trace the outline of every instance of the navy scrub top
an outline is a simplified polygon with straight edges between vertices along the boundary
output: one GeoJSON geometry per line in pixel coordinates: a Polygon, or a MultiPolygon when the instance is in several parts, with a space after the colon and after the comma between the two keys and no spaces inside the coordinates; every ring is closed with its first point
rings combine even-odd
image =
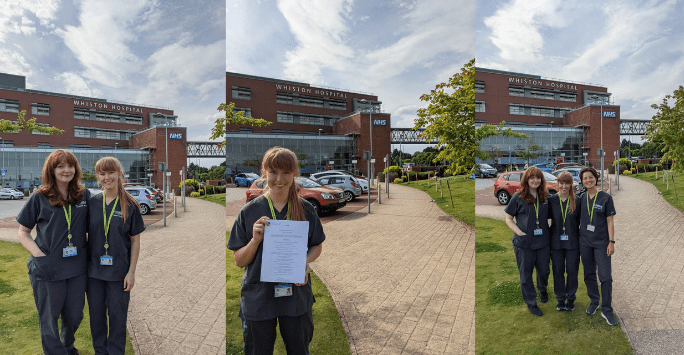
{"type": "MultiPolygon", "coordinates": [[[[281,316],[299,316],[311,310],[314,302],[310,277],[307,284],[302,286],[293,286],[293,296],[275,297],[275,287],[278,283],[260,281],[263,246],[263,241],[259,246],[253,261],[246,266],[242,280],[241,289],[240,311],[239,315],[241,319],[251,321],[259,321],[272,319],[281,316]]],[[[262,195],[247,203],[241,210],[237,217],[231,230],[228,245],[228,249],[235,251],[247,245],[252,238],[253,232],[253,224],[263,216],[272,217],[267,199],[262,195]]],[[[302,200],[305,208],[305,217],[309,223],[308,248],[321,244],[325,239],[325,237],[321,223],[313,207],[309,202],[302,200]]],[[[277,219],[282,220],[286,219],[288,207],[279,212],[274,208],[277,219]]]]}
{"type": "Polygon", "coordinates": [[[560,204],[561,202],[559,194],[553,194],[548,198],[550,214],[552,216],[551,235],[551,249],[579,249],[579,227],[580,203],[579,198],[576,198],[575,209],[572,214],[569,214],[569,201],[564,201],[562,210],[560,204]],[[566,215],[565,224],[565,232],[568,236],[568,241],[563,241],[559,238],[563,232],[563,226],[562,211],[565,211],[566,215]]]}
{"type": "MultiPolygon", "coordinates": [[[[63,257],[63,248],[68,247],[68,226],[63,207],[54,207],[50,205],[48,198],[40,193],[33,194],[28,200],[16,218],[17,222],[23,226],[30,229],[36,228],[36,244],[46,256],[36,258],[31,255],[27,263],[29,275],[35,278],[50,281],[55,281],[68,279],[86,272],[86,237],[88,218],[88,212],[87,201],[90,196],[89,190],[84,189],[82,202],[71,206],[71,225],[72,243],[77,249],[77,255],[69,257],[63,257]]],[[[68,204],[65,209],[69,210],[68,204]]]]}
{"type": "Polygon", "coordinates": [[[516,224],[520,230],[527,234],[523,236],[519,236],[514,233],[512,240],[514,246],[520,247],[533,250],[544,248],[550,245],[550,232],[548,224],[548,200],[545,202],[539,202],[539,225],[542,230],[542,235],[535,236],[534,231],[537,227],[536,221],[537,221],[534,204],[526,204],[526,201],[520,198],[518,193],[514,194],[509,203],[505,208],[505,212],[510,215],[515,217],[516,224]]]}
{"type": "Polygon", "coordinates": [[[595,248],[605,248],[609,243],[609,238],[607,222],[607,217],[615,215],[616,213],[612,197],[603,191],[599,191],[595,197],[596,200],[591,224],[595,226],[594,233],[586,229],[590,219],[590,212],[593,204],[593,199],[589,198],[589,211],[587,208],[587,192],[583,193],[580,198],[580,245],[595,248]]]}
{"type": "MultiPolygon", "coordinates": [[[[139,208],[133,204],[129,203],[126,221],[124,225],[121,210],[121,199],[117,204],[111,219],[108,237],[108,255],[113,256],[113,265],[100,265],[100,257],[105,254],[104,222],[102,208],[102,202],[103,194],[100,193],[91,197],[88,203],[90,216],[88,250],[88,277],[108,281],[123,281],[129,269],[130,264],[131,242],[130,238],[143,232],[145,227],[139,208]]],[[[106,207],[106,214],[108,219],[114,204],[114,199],[106,207]]]]}

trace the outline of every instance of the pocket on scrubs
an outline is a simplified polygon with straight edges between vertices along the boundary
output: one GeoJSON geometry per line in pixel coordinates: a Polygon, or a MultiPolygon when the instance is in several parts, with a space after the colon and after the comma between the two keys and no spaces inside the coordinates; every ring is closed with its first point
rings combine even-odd
{"type": "Polygon", "coordinates": [[[259,317],[260,315],[267,314],[268,310],[272,306],[269,302],[269,300],[275,297],[266,293],[270,290],[271,294],[275,292],[272,284],[262,283],[257,284],[243,284],[241,288],[241,300],[240,304],[243,315],[249,317],[259,317]]]}
{"type": "Polygon", "coordinates": [[[50,265],[51,264],[50,255],[39,257],[30,256],[27,262],[28,272],[33,277],[42,279],[47,280],[51,280],[52,276],[52,273],[50,265]]]}

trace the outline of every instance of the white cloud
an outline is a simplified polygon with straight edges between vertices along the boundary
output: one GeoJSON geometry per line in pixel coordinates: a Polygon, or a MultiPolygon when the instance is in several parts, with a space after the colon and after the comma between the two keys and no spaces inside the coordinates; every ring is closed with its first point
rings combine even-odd
{"type": "Polygon", "coordinates": [[[26,61],[24,57],[18,52],[8,49],[4,48],[0,48],[0,67],[2,72],[10,74],[19,75],[30,77],[33,73],[29,65],[26,61]]]}
{"type": "Polygon", "coordinates": [[[406,105],[396,108],[391,114],[392,127],[400,127],[411,128],[414,126],[414,122],[417,117],[417,111],[420,107],[417,105],[406,105]]]}
{"type": "Polygon", "coordinates": [[[50,21],[54,19],[54,15],[57,9],[58,5],[56,0],[23,0],[21,1],[0,1],[0,42],[5,42],[6,35],[10,33],[29,35],[35,33],[36,29],[33,22],[25,15],[32,14],[40,20],[40,24],[44,26],[48,25],[50,21]]]}
{"type": "Polygon", "coordinates": [[[93,97],[101,97],[102,93],[101,91],[93,87],[90,83],[77,74],[72,72],[65,72],[58,75],[53,79],[63,82],[64,92],[68,94],[75,95],[93,97]]]}

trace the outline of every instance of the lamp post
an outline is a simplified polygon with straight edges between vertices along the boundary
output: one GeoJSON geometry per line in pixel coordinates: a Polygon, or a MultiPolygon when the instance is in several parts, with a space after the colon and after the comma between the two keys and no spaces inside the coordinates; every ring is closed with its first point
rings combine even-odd
{"type": "MultiPolygon", "coordinates": [[[[321,139],[321,133],[323,129],[321,128],[318,129],[319,137],[319,162],[322,161],[322,153],[321,144],[322,146],[321,139]]],[[[320,164],[317,164],[317,171],[320,166],[320,164]]]]}
{"type": "MultiPolygon", "coordinates": [[[[370,195],[371,191],[372,181],[371,162],[373,158],[372,139],[372,107],[368,110],[369,114],[369,122],[370,144],[370,155],[368,165],[368,180],[369,186],[368,209],[369,214],[370,212],[370,207],[371,201],[370,195]]],[[[365,99],[361,99],[360,102],[362,102],[364,105],[369,102],[365,99]]]]}
{"type": "MultiPolygon", "coordinates": [[[[4,173],[4,171],[4,141],[0,136],[0,149],[2,153],[2,169],[4,173]]],[[[4,175],[6,174],[2,173],[2,183],[0,184],[0,188],[4,187],[4,175]]]]}
{"type": "MultiPolygon", "coordinates": [[[[603,116],[602,109],[602,103],[603,99],[599,102],[600,104],[600,115],[599,113],[600,121],[600,139],[601,161],[601,191],[603,191],[603,185],[604,175],[603,177],[604,169],[604,157],[605,155],[603,147],[602,120],[603,116]]],[[[593,95],[590,97],[594,100],[596,100],[600,97],[597,95],[593,95]]]]}
{"type": "Polygon", "coordinates": [[[165,172],[168,171],[168,121],[166,115],[158,111],[156,115],[164,117],[165,135],[165,163],[164,170],[162,173],[163,185],[164,199],[163,203],[164,203],[163,207],[164,221],[163,225],[166,226],[166,204],[168,196],[168,185],[166,182],[167,177],[165,172]]]}

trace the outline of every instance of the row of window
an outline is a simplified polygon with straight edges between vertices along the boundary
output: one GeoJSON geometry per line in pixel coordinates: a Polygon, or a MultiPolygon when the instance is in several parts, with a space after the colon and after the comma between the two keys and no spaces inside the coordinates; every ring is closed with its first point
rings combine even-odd
{"type": "Polygon", "coordinates": [[[18,113],[19,111],[19,102],[15,100],[4,99],[0,99],[0,111],[7,112],[11,112],[18,113]]]}
{"type": "MultiPolygon", "coordinates": [[[[576,93],[550,91],[538,89],[526,89],[529,90],[529,96],[527,97],[534,98],[552,100],[557,100],[571,102],[576,102],[577,98],[576,93]],[[556,99],[556,94],[559,96],[556,99]]],[[[525,88],[519,86],[509,85],[509,95],[519,97],[526,97],[525,88]]]]}
{"type": "Polygon", "coordinates": [[[134,132],[126,131],[115,130],[105,129],[101,129],[86,127],[80,127],[76,126],[74,130],[74,136],[80,138],[93,138],[100,139],[123,140],[129,140],[133,133],[134,132]]]}
{"type": "Polygon", "coordinates": [[[347,102],[341,100],[325,99],[318,97],[309,96],[278,92],[276,95],[276,102],[282,104],[288,104],[312,107],[337,109],[342,110],[347,110],[347,102]]]}
{"type": "Polygon", "coordinates": [[[512,115],[526,115],[546,117],[556,117],[555,112],[558,110],[560,113],[560,117],[566,114],[570,110],[567,108],[553,108],[527,107],[530,111],[526,114],[526,106],[520,105],[509,105],[509,113],[512,115]]]}
{"type": "Polygon", "coordinates": [[[87,109],[74,108],[74,118],[78,119],[99,121],[104,122],[112,122],[121,123],[143,125],[143,117],[140,115],[122,113],[106,111],[91,111],[87,109]]]}
{"type": "Polygon", "coordinates": [[[250,88],[246,88],[234,86],[232,88],[232,98],[234,99],[251,100],[251,90],[250,88]]]}
{"type": "MultiPolygon", "coordinates": [[[[304,114],[297,114],[299,122],[296,122],[300,124],[319,125],[326,125],[326,118],[331,118],[328,125],[332,125],[334,117],[318,115],[304,114]]],[[[295,114],[288,112],[277,112],[277,122],[284,123],[295,123],[295,114]]]]}

